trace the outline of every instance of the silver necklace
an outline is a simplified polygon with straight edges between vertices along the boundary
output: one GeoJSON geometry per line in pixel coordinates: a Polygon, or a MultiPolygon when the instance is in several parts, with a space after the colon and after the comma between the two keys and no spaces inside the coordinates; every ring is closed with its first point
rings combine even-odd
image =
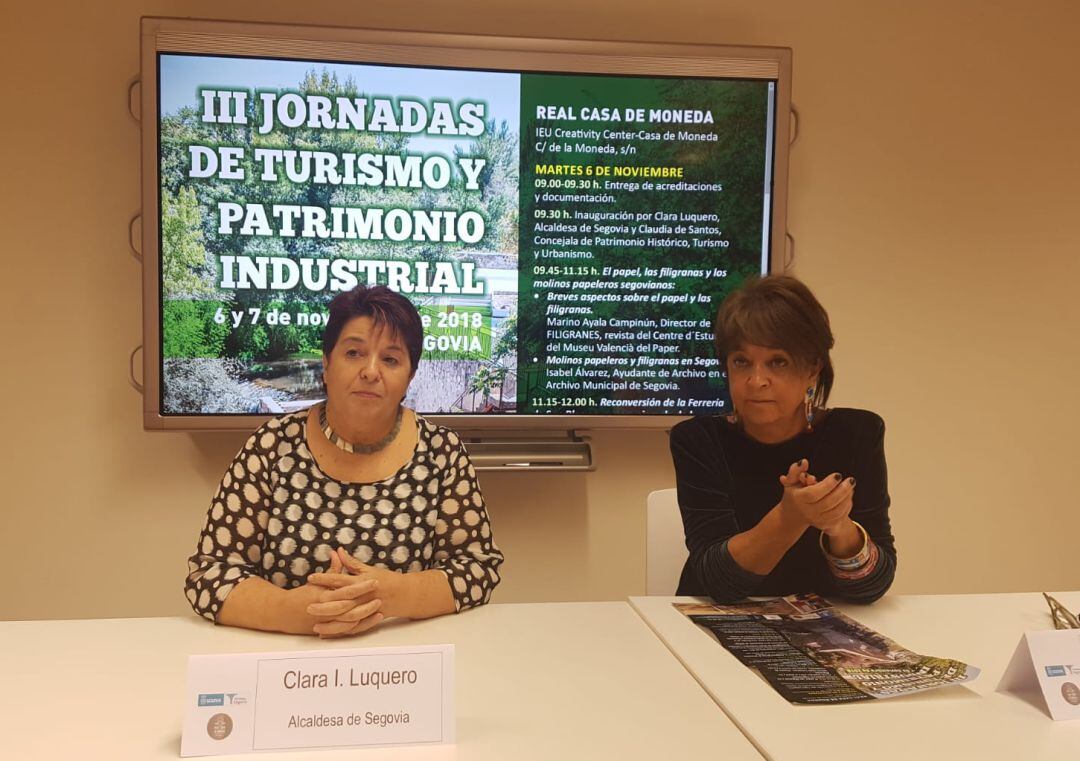
{"type": "Polygon", "coordinates": [[[370,454],[380,451],[388,446],[396,437],[399,433],[402,421],[404,408],[399,405],[395,422],[389,433],[381,439],[371,444],[355,444],[344,439],[335,433],[327,421],[326,403],[322,403],[319,412],[319,420],[321,429],[328,440],[340,449],[346,452],[356,454],[370,454]]]}

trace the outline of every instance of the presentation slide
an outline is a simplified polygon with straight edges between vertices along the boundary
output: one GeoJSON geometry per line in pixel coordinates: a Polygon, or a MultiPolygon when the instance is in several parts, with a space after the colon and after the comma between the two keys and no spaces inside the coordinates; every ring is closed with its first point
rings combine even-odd
{"type": "Polygon", "coordinates": [[[321,338],[331,297],[358,284],[385,284],[413,301],[425,325],[424,354],[405,403],[425,413],[640,415],[721,413],[728,405],[722,373],[711,347],[711,320],[721,299],[746,278],[766,271],[768,261],[774,83],[766,81],[519,73],[160,54],[159,84],[162,412],[174,415],[278,413],[303,408],[321,400],[321,338]]]}

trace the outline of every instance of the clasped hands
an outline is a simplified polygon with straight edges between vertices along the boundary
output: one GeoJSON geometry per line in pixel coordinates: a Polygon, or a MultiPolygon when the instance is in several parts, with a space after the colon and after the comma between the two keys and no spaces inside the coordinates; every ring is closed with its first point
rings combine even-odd
{"type": "Polygon", "coordinates": [[[852,509],[855,486],[855,477],[844,478],[840,473],[834,473],[819,480],[809,472],[809,461],[804,459],[791,465],[787,473],[778,477],[784,489],[780,507],[786,515],[818,529],[831,537],[847,532],[850,524],[849,515],[852,509]]]}
{"type": "Polygon", "coordinates": [[[386,600],[393,596],[394,590],[401,578],[401,574],[362,563],[354,558],[342,547],[332,553],[328,572],[310,574],[307,579],[308,595],[315,599],[306,606],[306,613],[316,620],[312,631],[323,638],[344,637],[359,634],[375,627],[388,615],[386,600]]]}

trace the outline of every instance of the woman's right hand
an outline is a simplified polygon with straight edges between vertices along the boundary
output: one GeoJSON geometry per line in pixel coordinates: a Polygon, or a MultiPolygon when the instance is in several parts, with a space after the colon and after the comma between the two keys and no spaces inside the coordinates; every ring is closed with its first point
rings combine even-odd
{"type": "Polygon", "coordinates": [[[809,462],[804,459],[791,465],[787,473],[779,477],[784,490],[780,506],[786,517],[823,530],[845,517],[852,509],[855,482],[853,478],[844,479],[839,473],[834,473],[819,481],[809,473],[809,462]]]}

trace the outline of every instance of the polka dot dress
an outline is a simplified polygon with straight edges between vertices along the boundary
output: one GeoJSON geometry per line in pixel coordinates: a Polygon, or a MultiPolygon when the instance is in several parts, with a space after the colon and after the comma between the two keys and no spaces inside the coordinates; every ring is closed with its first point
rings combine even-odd
{"type": "Polygon", "coordinates": [[[497,570],[504,557],[495,545],[474,469],[457,435],[418,416],[419,436],[413,458],[391,477],[374,483],[340,482],[322,473],[306,445],[304,433],[307,410],[271,419],[250,437],[225,473],[213,501],[195,554],[190,559],[185,593],[195,612],[214,621],[230,591],[243,579],[257,574],[285,590],[303,585],[310,573],[329,571],[331,552],[341,546],[363,563],[402,572],[438,569],[446,572],[458,611],[486,603],[500,578],[497,570]]]}

